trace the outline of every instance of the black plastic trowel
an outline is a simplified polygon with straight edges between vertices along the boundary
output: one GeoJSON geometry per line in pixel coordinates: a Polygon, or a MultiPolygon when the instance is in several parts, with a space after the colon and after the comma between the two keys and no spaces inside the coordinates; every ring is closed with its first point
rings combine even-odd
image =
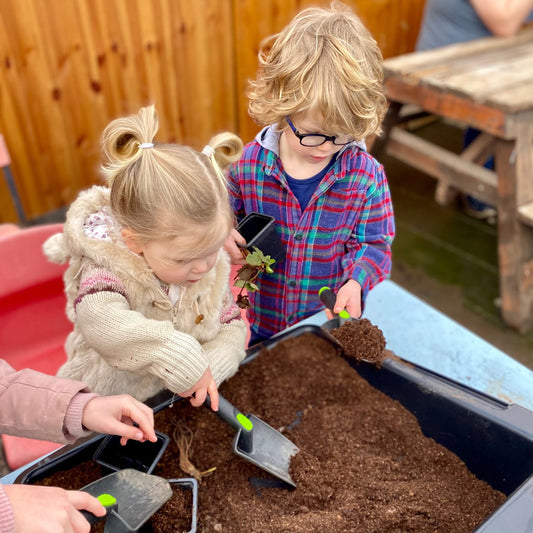
{"type": "Polygon", "coordinates": [[[325,286],[320,289],[318,294],[322,303],[330,310],[334,317],[321,326],[328,331],[341,327],[347,320],[354,320],[345,309],[341,310],[338,314],[333,311],[336,300],[336,295],[334,291],[328,287],[325,286]]]}
{"type": "MultiPolygon", "coordinates": [[[[233,450],[236,454],[276,477],[292,487],[297,487],[290,475],[289,470],[291,458],[299,452],[299,448],[278,431],[254,415],[245,415],[219,394],[219,408],[216,414],[223,420],[234,428],[237,432],[233,441],[233,450]]],[[[211,407],[210,399],[208,395],[204,405],[211,407]]]]}
{"type": "Polygon", "coordinates": [[[144,473],[134,469],[125,469],[106,476],[91,483],[80,489],[98,498],[107,509],[107,513],[102,517],[98,517],[86,511],[82,512],[91,525],[105,518],[104,533],[126,533],[137,532],[150,517],[165,503],[169,500],[173,493],[170,483],[165,478],[144,473]]]}

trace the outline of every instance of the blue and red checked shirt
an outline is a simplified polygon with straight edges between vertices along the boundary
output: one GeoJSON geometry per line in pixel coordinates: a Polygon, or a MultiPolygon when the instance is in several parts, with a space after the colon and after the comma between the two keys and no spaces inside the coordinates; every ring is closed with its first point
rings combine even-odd
{"type": "Polygon", "coordinates": [[[263,274],[259,279],[259,291],[248,294],[251,304],[248,315],[251,327],[259,336],[268,337],[324,309],[317,293],[322,286],[328,286],[336,291],[351,278],[361,285],[363,303],[370,289],[389,276],[391,267],[391,246],[395,231],[393,210],[387,181],[382,165],[355,143],[345,146],[336,156],[336,160],[317,187],[304,211],[287,183],[279,155],[279,133],[273,125],[263,129],[252,142],[246,145],[241,160],[230,167],[228,175],[228,188],[233,208],[239,221],[252,211],[275,217],[277,230],[286,250],[286,260],[274,266],[274,274],[263,274]]]}

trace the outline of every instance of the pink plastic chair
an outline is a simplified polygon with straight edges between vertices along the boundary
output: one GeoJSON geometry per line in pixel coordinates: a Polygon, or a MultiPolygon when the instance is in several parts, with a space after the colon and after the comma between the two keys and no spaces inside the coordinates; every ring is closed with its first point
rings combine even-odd
{"type": "Polygon", "coordinates": [[[18,225],[10,223],[1,223],[0,226],[0,238],[1,238],[10,233],[17,232],[15,231],[20,231],[21,228],[18,225]]]}
{"type": "MultiPolygon", "coordinates": [[[[66,317],[66,301],[62,277],[67,265],[57,265],[48,261],[42,250],[43,243],[50,235],[62,231],[62,224],[49,224],[12,231],[0,236],[0,356],[17,370],[29,368],[53,375],[66,360],[66,356],[63,346],[72,325],[66,317]]],[[[59,447],[56,443],[2,435],[2,443],[7,464],[10,468],[15,469],[59,447]]]]}

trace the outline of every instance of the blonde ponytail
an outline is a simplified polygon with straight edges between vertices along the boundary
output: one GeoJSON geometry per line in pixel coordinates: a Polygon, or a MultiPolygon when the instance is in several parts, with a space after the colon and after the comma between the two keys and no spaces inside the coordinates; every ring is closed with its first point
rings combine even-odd
{"type": "Polygon", "coordinates": [[[139,114],[119,118],[113,121],[107,126],[102,135],[101,144],[104,157],[107,162],[103,165],[102,170],[108,186],[111,186],[117,174],[140,157],[149,153],[143,149],[150,147],[154,148],[153,140],[158,130],[158,118],[154,105],[140,109],[139,114]]]}
{"type": "Polygon", "coordinates": [[[153,143],[158,129],[158,120],[154,105],[141,109],[137,114],[112,121],[102,134],[102,147],[105,159],[102,171],[111,190],[110,198],[111,208],[118,222],[124,227],[130,228],[142,240],[146,241],[180,235],[186,228],[210,226],[213,235],[230,230],[233,224],[233,215],[230,205],[224,172],[229,165],[239,159],[243,148],[242,140],[230,133],[222,133],[211,138],[207,156],[189,147],[173,144],[153,143]]]}
{"type": "Polygon", "coordinates": [[[243,142],[239,137],[231,133],[226,132],[215,135],[201,152],[209,158],[221,180],[226,184],[225,172],[229,165],[239,160],[243,150],[243,142]]]}

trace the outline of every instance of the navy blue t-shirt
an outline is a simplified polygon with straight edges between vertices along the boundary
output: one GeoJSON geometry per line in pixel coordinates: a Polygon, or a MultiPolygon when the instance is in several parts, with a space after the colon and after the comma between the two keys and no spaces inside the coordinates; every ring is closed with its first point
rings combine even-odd
{"type": "Polygon", "coordinates": [[[301,179],[294,179],[285,172],[285,176],[287,180],[289,187],[296,197],[303,212],[304,211],[318,185],[331,167],[335,160],[333,156],[327,166],[317,174],[309,178],[301,179]]]}

